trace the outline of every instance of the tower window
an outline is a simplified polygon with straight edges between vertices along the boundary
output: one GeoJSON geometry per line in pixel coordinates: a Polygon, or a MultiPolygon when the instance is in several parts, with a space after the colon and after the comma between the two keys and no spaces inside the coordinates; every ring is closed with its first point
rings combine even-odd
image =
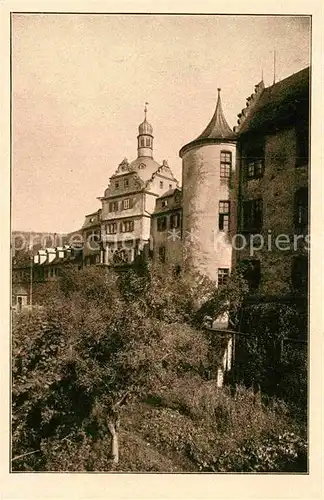
{"type": "Polygon", "coordinates": [[[150,139],[148,136],[146,139],[146,146],[149,147],[150,147],[150,139]]]}
{"type": "Polygon", "coordinates": [[[140,142],[140,144],[143,148],[145,146],[145,142],[144,137],[141,137],[140,142]]]}
{"type": "Polygon", "coordinates": [[[218,268],[218,286],[221,286],[226,284],[228,280],[229,276],[229,268],[218,268]]]}
{"type": "Polygon", "coordinates": [[[227,151],[221,151],[220,156],[220,177],[222,178],[229,179],[231,175],[232,161],[232,153],[227,151]]]}
{"type": "Polygon", "coordinates": [[[223,231],[227,231],[229,230],[230,220],[230,201],[220,201],[219,204],[219,230],[223,231]]]}

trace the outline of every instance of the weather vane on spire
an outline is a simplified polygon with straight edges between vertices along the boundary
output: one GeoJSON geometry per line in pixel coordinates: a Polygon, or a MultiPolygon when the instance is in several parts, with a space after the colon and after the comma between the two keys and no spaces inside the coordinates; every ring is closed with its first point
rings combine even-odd
{"type": "Polygon", "coordinates": [[[147,105],[150,103],[146,102],[145,101],[145,106],[144,111],[145,115],[145,119],[146,121],[147,111],[147,105]]]}

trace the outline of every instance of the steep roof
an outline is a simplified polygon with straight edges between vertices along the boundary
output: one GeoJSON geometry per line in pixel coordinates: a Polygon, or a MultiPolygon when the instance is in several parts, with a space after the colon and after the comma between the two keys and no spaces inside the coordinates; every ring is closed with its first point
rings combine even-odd
{"type": "Polygon", "coordinates": [[[286,123],[292,120],[296,122],[300,116],[308,116],[309,98],[309,90],[310,68],[308,67],[294,74],[271,86],[263,89],[253,104],[245,108],[240,115],[239,126],[235,129],[238,135],[244,134],[265,127],[269,128],[272,125],[278,125],[286,123]]]}
{"type": "Polygon", "coordinates": [[[202,133],[194,140],[182,147],[179,153],[180,157],[189,149],[194,146],[206,143],[213,143],[221,141],[234,141],[236,138],[236,134],[230,127],[227,122],[223,112],[220,94],[221,89],[218,87],[218,97],[216,106],[215,111],[209,123],[202,133]]]}
{"type": "Polygon", "coordinates": [[[218,97],[215,111],[213,116],[211,120],[203,132],[198,136],[196,140],[205,139],[233,139],[235,136],[235,134],[228,124],[225,117],[222,109],[222,105],[220,95],[221,88],[218,88],[218,97]]]}

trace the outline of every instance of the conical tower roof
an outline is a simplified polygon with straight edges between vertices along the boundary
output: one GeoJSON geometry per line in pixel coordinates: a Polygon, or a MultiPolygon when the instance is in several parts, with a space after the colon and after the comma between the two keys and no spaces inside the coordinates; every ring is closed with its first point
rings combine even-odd
{"type": "Polygon", "coordinates": [[[218,97],[215,111],[209,123],[202,133],[194,140],[181,148],[180,153],[180,157],[189,149],[194,146],[206,143],[213,143],[222,141],[226,142],[230,142],[235,141],[236,135],[230,127],[227,122],[223,112],[220,94],[221,89],[218,87],[218,97]]]}

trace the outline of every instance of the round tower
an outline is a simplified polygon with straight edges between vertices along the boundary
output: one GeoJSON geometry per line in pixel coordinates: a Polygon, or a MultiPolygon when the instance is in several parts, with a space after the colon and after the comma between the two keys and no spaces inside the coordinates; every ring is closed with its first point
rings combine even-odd
{"type": "Polygon", "coordinates": [[[232,251],[231,238],[235,228],[235,212],[234,179],[236,155],[236,136],[229,126],[223,113],[220,95],[220,89],[218,89],[218,97],[215,111],[211,121],[199,137],[182,147],[179,153],[182,160],[183,217],[184,267],[190,270],[198,271],[209,277],[219,285],[225,282],[232,266],[232,251]]]}

